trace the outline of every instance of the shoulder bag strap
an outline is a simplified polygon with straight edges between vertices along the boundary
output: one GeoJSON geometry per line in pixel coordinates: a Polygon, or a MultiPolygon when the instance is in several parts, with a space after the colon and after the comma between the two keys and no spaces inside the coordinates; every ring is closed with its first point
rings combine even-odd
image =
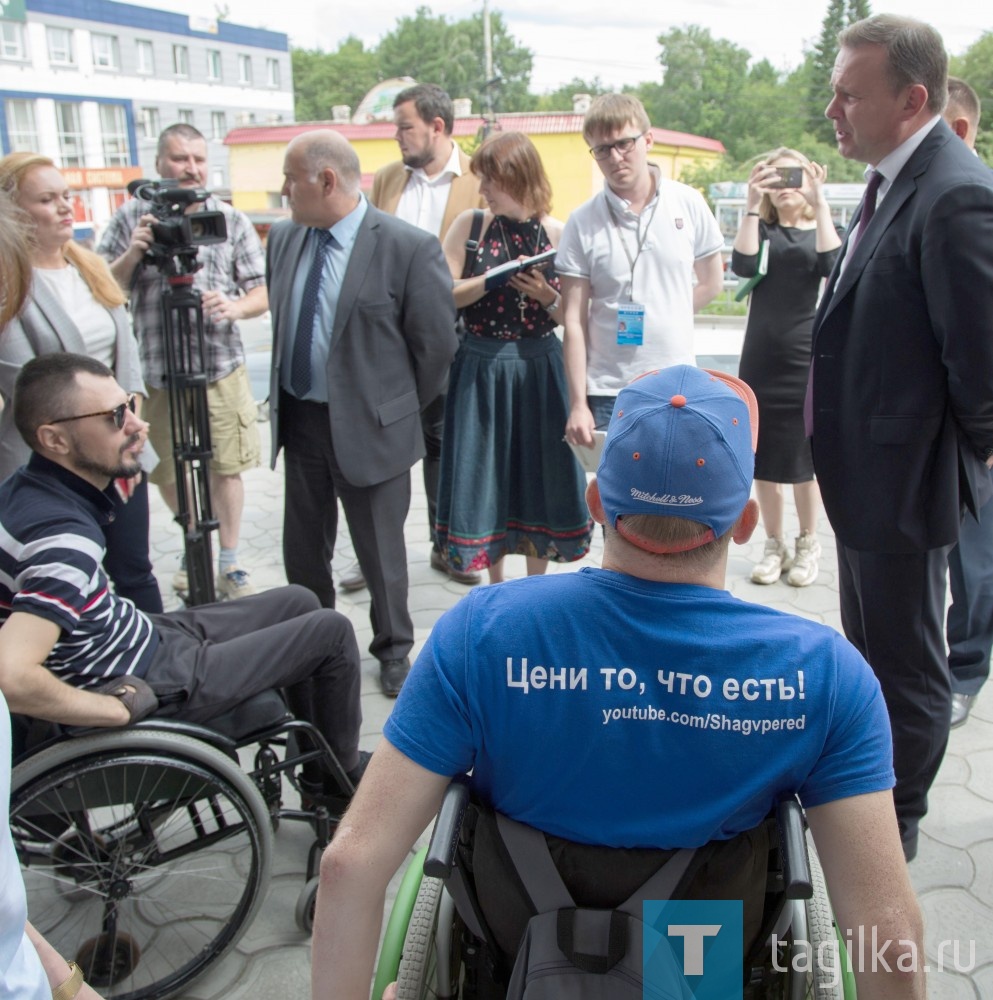
{"type": "Polygon", "coordinates": [[[478,250],[484,212],[480,209],[474,209],[469,237],[465,243],[465,261],[462,276],[463,280],[470,277],[474,258],[478,250]]]}

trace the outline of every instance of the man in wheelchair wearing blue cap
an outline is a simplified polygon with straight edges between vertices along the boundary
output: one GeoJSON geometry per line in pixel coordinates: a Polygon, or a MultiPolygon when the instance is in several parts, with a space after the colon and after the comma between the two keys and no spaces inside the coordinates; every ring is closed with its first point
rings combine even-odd
{"type": "MultiPolygon", "coordinates": [[[[114,513],[108,489],[113,479],[135,475],[148,427],[135,413],[134,403],[103,364],[85,356],[57,353],[34,358],[19,373],[13,400],[15,423],[34,454],[0,486],[0,685],[11,711],[71,726],[122,726],[154,713],[207,724],[267,690],[283,689],[293,714],[314,724],[327,741],[353,785],[360,778],[368,756],[357,751],[360,723],[360,658],[350,622],[340,614],[323,608],[304,587],[279,588],[231,603],[208,605],[162,615],[146,615],[112,592],[103,569],[104,539],[100,524],[114,513]]],[[[336,803],[350,793],[316,763],[307,774],[313,799],[336,803]]]]}
{"type": "MultiPolygon", "coordinates": [[[[515,581],[474,591],[440,619],[404,686],[366,776],[323,859],[314,934],[313,997],[367,998],[387,883],[434,814],[452,776],[471,772],[470,787],[480,803],[568,843],[625,848],[690,848],[747,837],[785,796],[799,795],[822,862],[839,928],[894,943],[886,962],[854,968],[859,998],[925,996],[921,913],[909,881],[893,805],[892,749],[886,710],[877,682],[865,661],[839,633],[823,625],[735,599],[724,588],[729,542],[746,543],[757,523],[757,504],[750,496],[757,420],[753,394],[741,381],[695,368],[679,366],[642,376],[619,394],[597,475],[586,491],[590,511],[605,528],[603,568],[515,581]]],[[[708,898],[734,898],[719,884],[708,898]]]]}

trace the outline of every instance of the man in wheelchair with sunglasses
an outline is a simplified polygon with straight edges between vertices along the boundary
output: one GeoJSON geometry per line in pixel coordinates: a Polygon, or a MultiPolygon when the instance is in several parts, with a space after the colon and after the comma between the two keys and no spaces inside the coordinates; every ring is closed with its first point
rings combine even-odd
{"type": "MultiPolygon", "coordinates": [[[[107,490],[114,478],[134,475],[149,426],[134,413],[133,403],[105,366],[89,357],[59,353],[34,358],[19,373],[13,400],[15,423],[33,453],[28,463],[0,485],[0,685],[11,712],[69,726],[120,727],[154,714],[207,725],[266,690],[283,690],[292,714],[313,724],[325,738],[352,784],[357,784],[369,757],[357,750],[360,724],[360,658],[350,622],[340,614],[323,608],[304,587],[279,588],[232,603],[208,605],[160,615],[146,615],[111,591],[103,568],[104,546],[101,522],[113,513],[107,490]]],[[[339,805],[350,796],[325,766],[314,761],[306,765],[301,785],[316,804],[339,805]]]]}
{"type": "Polygon", "coordinates": [[[749,837],[784,798],[798,794],[817,847],[840,932],[890,942],[885,962],[853,960],[859,998],[925,996],[922,919],[904,861],[891,793],[894,780],[887,714],[878,684],[865,661],[838,632],[817,623],[735,599],[724,589],[729,542],[746,543],[757,523],[757,504],[750,498],[757,419],[753,393],[740,381],[683,365],[642,376],[620,392],[597,475],[586,495],[593,517],[605,527],[604,568],[524,579],[474,591],[439,620],[402,691],[365,778],[323,858],[314,930],[312,997],[357,1000],[368,996],[387,883],[436,812],[452,776],[470,773],[470,790],[480,806],[542,831],[577,906],[597,906],[596,865],[581,861],[590,845],[636,850],[694,848],[717,841],[738,864],[716,860],[717,885],[687,885],[687,898],[735,899],[730,872],[749,867],[749,837]]]}

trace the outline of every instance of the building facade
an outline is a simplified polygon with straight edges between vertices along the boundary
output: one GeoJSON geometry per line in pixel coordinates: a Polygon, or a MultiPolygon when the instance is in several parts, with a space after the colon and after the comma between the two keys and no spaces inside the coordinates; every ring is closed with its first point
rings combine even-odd
{"type": "MultiPolygon", "coordinates": [[[[325,127],[337,131],[352,144],[361,162],[363,190],[369,192],[376,170],[400,158],[395,138],[395,126],[390,122],[353,123],[332,121],[232,128],[226,140],[231,154],[231,174],[235,205],[260,222],[281,213],[282,164],[286,146],[294,137],[310,129],[325,127]]],[[[552,214],[564,220],[577,207],[603,188],[603,176],[589,152],[582,134],[583,113],[551,112],[497,114],[496,129],[526,133],[536,145],[553,191],[552,214]]],[[[653,142],[648,159],[659,167],[664,177],[677,179],[689,165],[716,162],[726,151],[718,140],[652,127],[653,142]]],[[[457,108],[452,137],[470,154],[479,144],[485,120],[474,115],[459,116],[457,108]]]]}
{"type": "Polygon", "coordinates": [[[0,0],[0,149],[3,153],[29,149],[53,158],[76,191],[77,237],[103,224],[126,196],[126,183],[138,177],[155,177],[156,138],[163,127],[185,121],[200,130],[209,141],[208,187],[227,197],[231,187],[226,134],[235,127],[293,121],[293,90],[288,38],[286,34],[104,0],[0,0]]]}

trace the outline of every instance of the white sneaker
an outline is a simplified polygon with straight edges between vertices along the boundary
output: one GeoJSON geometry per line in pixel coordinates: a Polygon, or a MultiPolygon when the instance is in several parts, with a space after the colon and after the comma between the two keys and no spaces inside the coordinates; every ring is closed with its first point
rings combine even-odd
{"type": "Polygon", "coordinates": [[[233,567],[224,572],[217,575],[215,587],[217,599],[227,599],[231,600],[254,595],[256,591],[247,572],[237,567],[233,567]]]}
{"type": "Polygon", "coordinates": [[[784,542],[778,538],[768,538],[765,543],[763,559],[755,565],[751,574],[752,582],[760,584],[774,584],[780,579],[781,574],[790,568],[791,562],[787,548],[784,542]]]}
{"type": "Polygon", "coordinates": [[[795,587],[804,587],[813,583],[817,578],[819,571],[818,561],[822,552],[822,547],[813,534],[803,534],[797,538],[794,559],[787,577],[787,583],[795,587]]]}

